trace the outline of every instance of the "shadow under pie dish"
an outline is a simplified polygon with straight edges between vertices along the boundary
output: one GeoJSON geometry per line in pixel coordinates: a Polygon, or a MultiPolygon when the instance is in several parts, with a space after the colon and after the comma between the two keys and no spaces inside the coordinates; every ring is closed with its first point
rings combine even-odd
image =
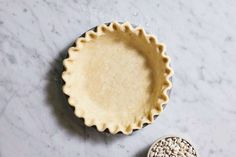
{"type": "Polygon", "coordinates": [[[75,108],[74,112],[77,117],[84,118],[84,121],[87,126],[96,126],[98,131],[103,131],[107,129],[110,133],[114,134],[121,132],[124,134],[131,134],[134,130],[142,128],[144,124],[148,124],[154,122],[154,116],[159,115],[163,110],[163,105],[167,103],[169,99],[168,92],[172,85],[170,79],[174,71],[169,66],[170,59],[165,53],[164,45],[159,43],[154,35],[146,34],[143,28],[139,27],[133,27],[129,22],[123,23],[113,22],[108,25],[104,24],[97,26],[95,30],[87,31],[84,36],[78,38],[74,47],[69,48],[68,52],[69,56],[63,62],[65,69],[62,75],[64,81],[63,92],[70,97],[68,99],[69,104],[75,108]]]}

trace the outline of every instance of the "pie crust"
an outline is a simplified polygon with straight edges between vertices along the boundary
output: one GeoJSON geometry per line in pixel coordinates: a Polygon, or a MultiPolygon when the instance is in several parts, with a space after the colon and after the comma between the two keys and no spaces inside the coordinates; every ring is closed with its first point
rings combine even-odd
{"type": "Polygon", "coordinates": [[[98,131],[103,131],[107,129],[113,134],[120,132],[124,134],[131,134],[134,129],[141,129],[146,122],[148,124],[154,122],[154,116],[159,115],[163,110],[163,105],[167,103],[169,98],[167,91],[171,88],[172,84],[170,80],[173,72],[169,65],[170,58],[165,53],[165,46],[157,41],[156,37],[145,33],[144,29],[140,27],[133,27],[129,22],[123,23],[113,22],[108,25],[104,24],[97,26],[96,30],[91,30],[86,32],[84,37],[79,37],[76,42],[76,46],[68,49],[69,57],[63,61],[66,70],[61,74],[64,81],[63,92],[70,97],[68,99],[69,104],[75,108],[74,112],[77,117],[84,118],[84,121],[87,126],[96,126],[98,131]]]}

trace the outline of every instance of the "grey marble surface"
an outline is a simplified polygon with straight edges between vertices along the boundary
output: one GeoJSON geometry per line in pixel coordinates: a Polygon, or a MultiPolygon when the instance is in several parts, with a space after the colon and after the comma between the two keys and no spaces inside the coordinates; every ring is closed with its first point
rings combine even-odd
{"type": "Polygon", "coordinates": [[[159,137],[169,134],[176,134],[192,140],[201,156],[213,157],[230,157],[236,155],[236,70],[236,0],[190,0],[186,1],[182,0],[173,1],[169,0],[128,0],[124,1],[112,0],[67,0],[0,0],[0,135],[0,157],[49,157],[53,156],[62,157],[86,157],[106,157],[110,156],[125,157],[145,157],[149,146],[159,137]],[[165,110],[156,120],[154,124],[148,126],[130,136],[106,136],[91,128],[84,127],[83,123],[73,116],[67,106],[58,84],[62,65],[62,60],[65,56],[67,47],[84,31],[96,25],[114,20],[127,21],[143,26],[150,32],[158,36],[159,41],[164,42],[167,46],[167,51],[172,60],[172,66],[175,71],[173,81],[174,85],[170,101],[165,110]]]}

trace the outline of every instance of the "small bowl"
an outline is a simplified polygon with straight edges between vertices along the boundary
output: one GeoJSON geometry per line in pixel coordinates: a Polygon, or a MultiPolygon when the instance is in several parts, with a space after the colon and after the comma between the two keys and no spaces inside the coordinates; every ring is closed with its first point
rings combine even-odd
{"type": "MultiPolygon", "coordinates": [[[[164,136],[162,137],[157,139],[151,146],[148,151],[147,157],[152,157],[151,154],[152,150],[155,146],[156,144],[162,140],[164,140],[170,138],[179,138],[185,141],[192,147],[195,152],[195,156],[192,157],[198,157],[198,153],[194,146],[192,145],[194,144],[190,144],[193,142],[189,142],[191,141],[186,139],[187,138],[183,138],[178,136],[170,135],[166,135],[168,136],[164,136]]],[[[154,157],[156,157],[155,155],[154,157]]]]}

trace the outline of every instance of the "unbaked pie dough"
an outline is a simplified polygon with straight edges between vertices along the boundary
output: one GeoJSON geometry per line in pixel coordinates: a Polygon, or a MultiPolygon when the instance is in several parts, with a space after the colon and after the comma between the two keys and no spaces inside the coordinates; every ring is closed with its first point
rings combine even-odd
{"type": "Polygon", "coordinates": [[[72,47],[68,50],[69,56],[64,62],[65,70],[62,75],[65,82],[63,89],[64,93],[68,95],[69,104],[75,107],[75,115],[84,119],[87,126],[91,126],[95,125],[100,132],[108,129],[110,133],[115,134],[119,132],[126,134],[130,134],[135,129],[141,129],[144,123],[152,123],[155,115],[158,115],[163,109],[162,105],[167,103],[168,99],[167,91],[171,88],[170,78],[173,72],[169,65],[169,57],[164,54],[164,46],[158,42],[155,36],[146,34],[142,27],[133,28],[128,22],[121,24],[116,22],[112,22],[108,26],[104,24],[97,27],[96,31],[91,30],[85,33],[85,37],[81,37],[77,39],[75,47],[72,47]]]}

